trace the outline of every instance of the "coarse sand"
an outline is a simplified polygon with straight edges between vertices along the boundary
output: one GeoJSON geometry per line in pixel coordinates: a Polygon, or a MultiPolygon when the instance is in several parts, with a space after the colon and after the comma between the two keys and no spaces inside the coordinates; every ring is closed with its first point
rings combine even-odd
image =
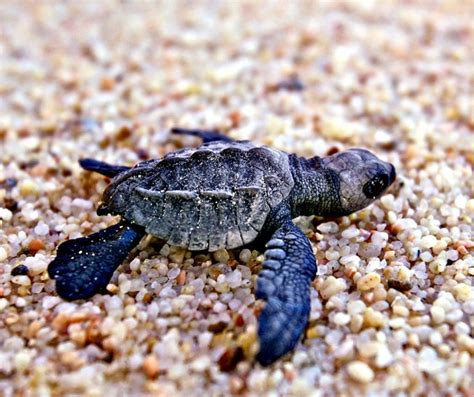
{"type": "Polygon", "coordinates": [[[363,396],[474,396],[474,241],[474,1],[160,1],[90,1],[70,2],[1,0],[0,9],[0,396],[363,396]],[[85,156],[128,166],[199,141],[191,138],[170,136],[170,127],[216,128],[237,139],[249,139],[304,156],[322,155],[350,147],[364,147],[396,165],[399,179],[382,199],[356,214],[336,219],[302,218],[296,221],[311,240],[319,263],[319,277],[313,282],[311,318],[303,341],[294,351],[266,369],[255,363],[257,317],[263,303],[255,300],[254,285],[262,259],[261,251],[241,250],[194,254],[147,237],[114,275],[107,294],[72,303],[58,298],[46,271],[59,242],[91,233],[116,222],[116,218],[94,214],[107,178],[81,170],[77,160],[85,156]]]}

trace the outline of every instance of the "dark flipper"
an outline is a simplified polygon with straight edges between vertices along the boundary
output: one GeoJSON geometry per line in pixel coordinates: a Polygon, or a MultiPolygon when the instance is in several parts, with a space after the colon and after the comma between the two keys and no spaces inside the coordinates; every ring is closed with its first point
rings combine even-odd
{"type": "Polygon", "coordinates": [[[267,300],[266,305],[259,318],[258,334],[260,343],[260,349],[256,359],[263,365],[269,365],[280,357],[294,348],[303,333],[308,321],[310,310],[310,284],[316,275],[317,267],[315,258],[309,241],[301,230],[288,219],[273,235],[267,246],[263,268],[258,277],[256,294],[257,298],[267,300]]]}
{"type": "Polygon", "coordinates": [[[233,139],[224,135],[216,130],[200,130],[194,129],[176,128],[172,128],[171,133],[175,134],[195,136],[201,138],[203,141],[203,143],[207,143],[216,141],[229,142],[233,142],[233,139]]]}
{"type": "Polygon", "coordinates": [[[86,237],[70,240],[62,243],[58,248],[56,258],[48,265],[48,272],[51,278],[56,279],[56,290],[61,297],[67,300],[83,299],[88,298],[101,291],[106,287],[116,269],[128,255],[131,249],[136,246],[145,233],[142,227],[125,222],[121,222],[117,224],[86,237]]]}
{"type": "Polygon", "coordinates": [[[108,177],[112,178],[117,175],[121,173],[130,169],[130,167],[124,166],[111,165],[107,163],[92,159],[88,158],[79,160],[79,165],[86,170],[96,172],[108,177]]]}

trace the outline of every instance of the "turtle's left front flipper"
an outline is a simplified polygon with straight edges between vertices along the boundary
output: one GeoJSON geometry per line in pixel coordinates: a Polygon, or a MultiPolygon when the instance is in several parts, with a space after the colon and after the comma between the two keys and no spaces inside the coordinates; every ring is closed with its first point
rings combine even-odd
{"type": "Polygon", "coordinates": [[[192,129],[180,128],[176,127],[171,129],[171,133],[179,135],[185,135],[194,136],[198,137],[202,139],[203,143],[208,143],[217,141],[226,142],[233,142],[233,139],[223,134],[217,130],[208,130],[192,129]]]}
{"type": "Polygon", "coordinates": [[[48,265],[48,272],[50,277],[55,279],[57,293],[63,298],[67,300],[83,299],[88,298],[101,291],[106,287],[117,267],[122,263],[129,253],[139,242],[145,233],[142,227],[126,222],[121,222],[117,224],[86,237],[70,240],[63,243],[58,247],[56,258],[48,265]]]}
{"type": "Polygon", "coordinates": [[[317,267],[315,258],[309,241],[302,231],[288,219],[273,235],[266,247],[263,269],[260,273],[257,282],[257,298],[266,300],[266,305],[259,318],[258,334],[260,343],[260,349],[256,359],[263,365],[268,365],[295,347],[303,333],[308,321],[310,310],[310,284],[316,275],[317,267]]]}

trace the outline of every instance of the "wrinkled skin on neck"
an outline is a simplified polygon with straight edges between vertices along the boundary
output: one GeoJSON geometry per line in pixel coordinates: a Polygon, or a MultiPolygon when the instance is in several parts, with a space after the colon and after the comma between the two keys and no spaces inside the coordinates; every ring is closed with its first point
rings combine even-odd
{"type": "Polygon", "coordinates": [[[367,150],[361,149],[352,149],[323,158],[303,159],[292,156],[293,174],[295,181],[295,186],[289,200],[292,216],[308,215],[329,216],[336,217],[350,214],[366,207],[381,196],[395,180],[396,174],[394,166],[381,160],[367,150]]]}

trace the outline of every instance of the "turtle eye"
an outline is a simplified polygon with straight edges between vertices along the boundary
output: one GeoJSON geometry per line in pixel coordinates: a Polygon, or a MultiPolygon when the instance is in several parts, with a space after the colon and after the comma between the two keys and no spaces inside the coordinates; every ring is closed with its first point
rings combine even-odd
{"type": "Polygon", "coordinates": [[[382,173],[377,175],[368,181],[363,187],[363,192],[367,198],[371,199],[375,198],[381,194],[386,188],[388,184],[388,174],[382,173]]]}

